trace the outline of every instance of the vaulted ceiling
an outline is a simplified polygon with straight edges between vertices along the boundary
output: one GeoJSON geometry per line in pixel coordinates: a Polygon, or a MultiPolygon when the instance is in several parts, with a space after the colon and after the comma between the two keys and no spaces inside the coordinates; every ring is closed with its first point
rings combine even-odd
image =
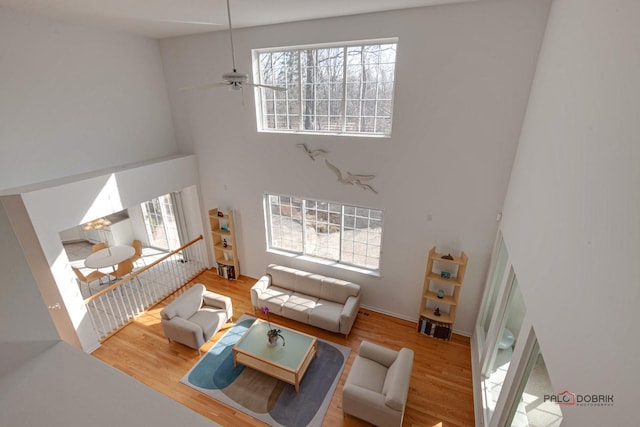
{"type": "MultiPolygon", "coordinates": [[[[226,0],[0,0],[0,11],[6,9],[39,15],[52,19],[117,30],[154,38],[161,38],[221,30],[227,30],[226,0]]],[[[294,0],[230,0],[233,26],[237,28],[375,12],[397,9],[467,2],[480,0],[294,0]]]]}

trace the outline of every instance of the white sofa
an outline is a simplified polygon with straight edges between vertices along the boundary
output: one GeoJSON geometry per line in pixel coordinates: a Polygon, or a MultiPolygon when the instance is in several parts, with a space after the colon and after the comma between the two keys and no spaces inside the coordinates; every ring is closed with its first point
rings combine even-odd
{"type": "Polygon", "coordinates": [[[272,313],[331,331],[348,335],[355,321],[360,305],[360,286],[354,283],[282,266],[271,264],[267,267],[266,275],[262,276],[251,289],[251,299],[254,310],[260,310],[266,307],[272,313]]]}

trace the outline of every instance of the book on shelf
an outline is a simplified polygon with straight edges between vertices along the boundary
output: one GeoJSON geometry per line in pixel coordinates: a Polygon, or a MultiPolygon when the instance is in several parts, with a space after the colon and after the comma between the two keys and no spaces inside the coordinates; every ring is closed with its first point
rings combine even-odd
{"type": "Polygon", "coordinates": [[[431,336],[437,338],[448,340],[451,335],[451,329],[452,325],[445,323],[437,322],[421,316],[418,327],[418,331],[423,334],[431,336]]]}
{"type": "Polygon", "coordinates": [[[236,279],[235,270],[234,266],[232,265],[227,265],[219,263],[217,263],[217,274],[222,277],[226,279],[230,279],[231,280],[236,279]]]}

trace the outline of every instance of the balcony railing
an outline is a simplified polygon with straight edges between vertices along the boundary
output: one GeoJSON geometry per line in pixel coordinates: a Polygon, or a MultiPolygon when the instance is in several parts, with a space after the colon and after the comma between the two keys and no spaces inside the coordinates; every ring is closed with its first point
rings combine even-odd
{"type": "Polygon", "coordinates": [[[109,337],[132,321],[138,316],[157,303],[186,284],[208,267],[207,254],[204,240],[202,235],[180,248],[163,256],[152,263],[137,270],[101,291],[84,300],[92,324],[101,342],[109,337]]]}

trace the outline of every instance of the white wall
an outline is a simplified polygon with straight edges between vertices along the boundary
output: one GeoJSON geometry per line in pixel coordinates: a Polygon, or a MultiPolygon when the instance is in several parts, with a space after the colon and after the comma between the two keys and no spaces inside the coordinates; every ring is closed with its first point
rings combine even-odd
{"type": "Polygon", "coordinates": [[[496,229],[496,216],[502,205],[548,9],[548,1],[531,0],[472,3],[287,24],[234,31],[238,69],[251,71],[250,48],[255,48],[399,36],[393,138],[385,139],[299,135],[256,134],[253,92],[245,90],[243,107],[240,93],[222,89],[206,91],[178,91],[180,87],[219,81],[221,73],[230,71],[231,65],[227,34],[223,32],[160,41],[178,142],[182,151],[197,153],[205,208],[233,208],[238,219],[239,254],[242,274],[259,277],[268,263],[275,262],[348,279],[364,285],[362,304],[415,321],[428,250],[434,245],[445,251],[465,251],[470,259],[455,329],[466,334],[472,331],[496,229]],[[385,209],[381,279],[266,253],[262,200],[263,192],[275,192],[385,209]],[[328,151],[330,160],[343,170],[377,175],[372,184],[380,195],[338,183],[322,161],[313,163],[295,144],[302,142],[328,151]]]}
{"type": "Polygon", "coordinates": [[[638,262],[640,255],[640,147],[638,143],[640,100],[640,52],[638,48],[640,3],[628,0],[557,0],[553,3],[506,200],[501,228],[525,301],[528,316],[534,325],[555,391],[569,390],[578,394],[614,394],[614,407],[563,407],[564,425],[640,425],[636,396],[640,377],[637,340],[638,304],[640,297],[638,262]]]}
{"type": "MultiPolygon", "coordinates": [[[[0,310],[2,314],[0,324],[0,343],[20,342],[55,341],[59,339],[41,295],[38,291],[35,280],[21,251],[16,249],[19,245],[3,205],[0,202],[0,233],[2,237],[0,247],[0,295],[0,310]],[[30,306],[30,311],[24,308],[30,306]]],[[[8,356],[4,350],[2,359],[8,356]]]]}
{"type": "Polygon", "coordinates": [[[177,151],[157,41],[56,22],[0,9],[0,190],[70,175],[173,154],[177,151]]]}

